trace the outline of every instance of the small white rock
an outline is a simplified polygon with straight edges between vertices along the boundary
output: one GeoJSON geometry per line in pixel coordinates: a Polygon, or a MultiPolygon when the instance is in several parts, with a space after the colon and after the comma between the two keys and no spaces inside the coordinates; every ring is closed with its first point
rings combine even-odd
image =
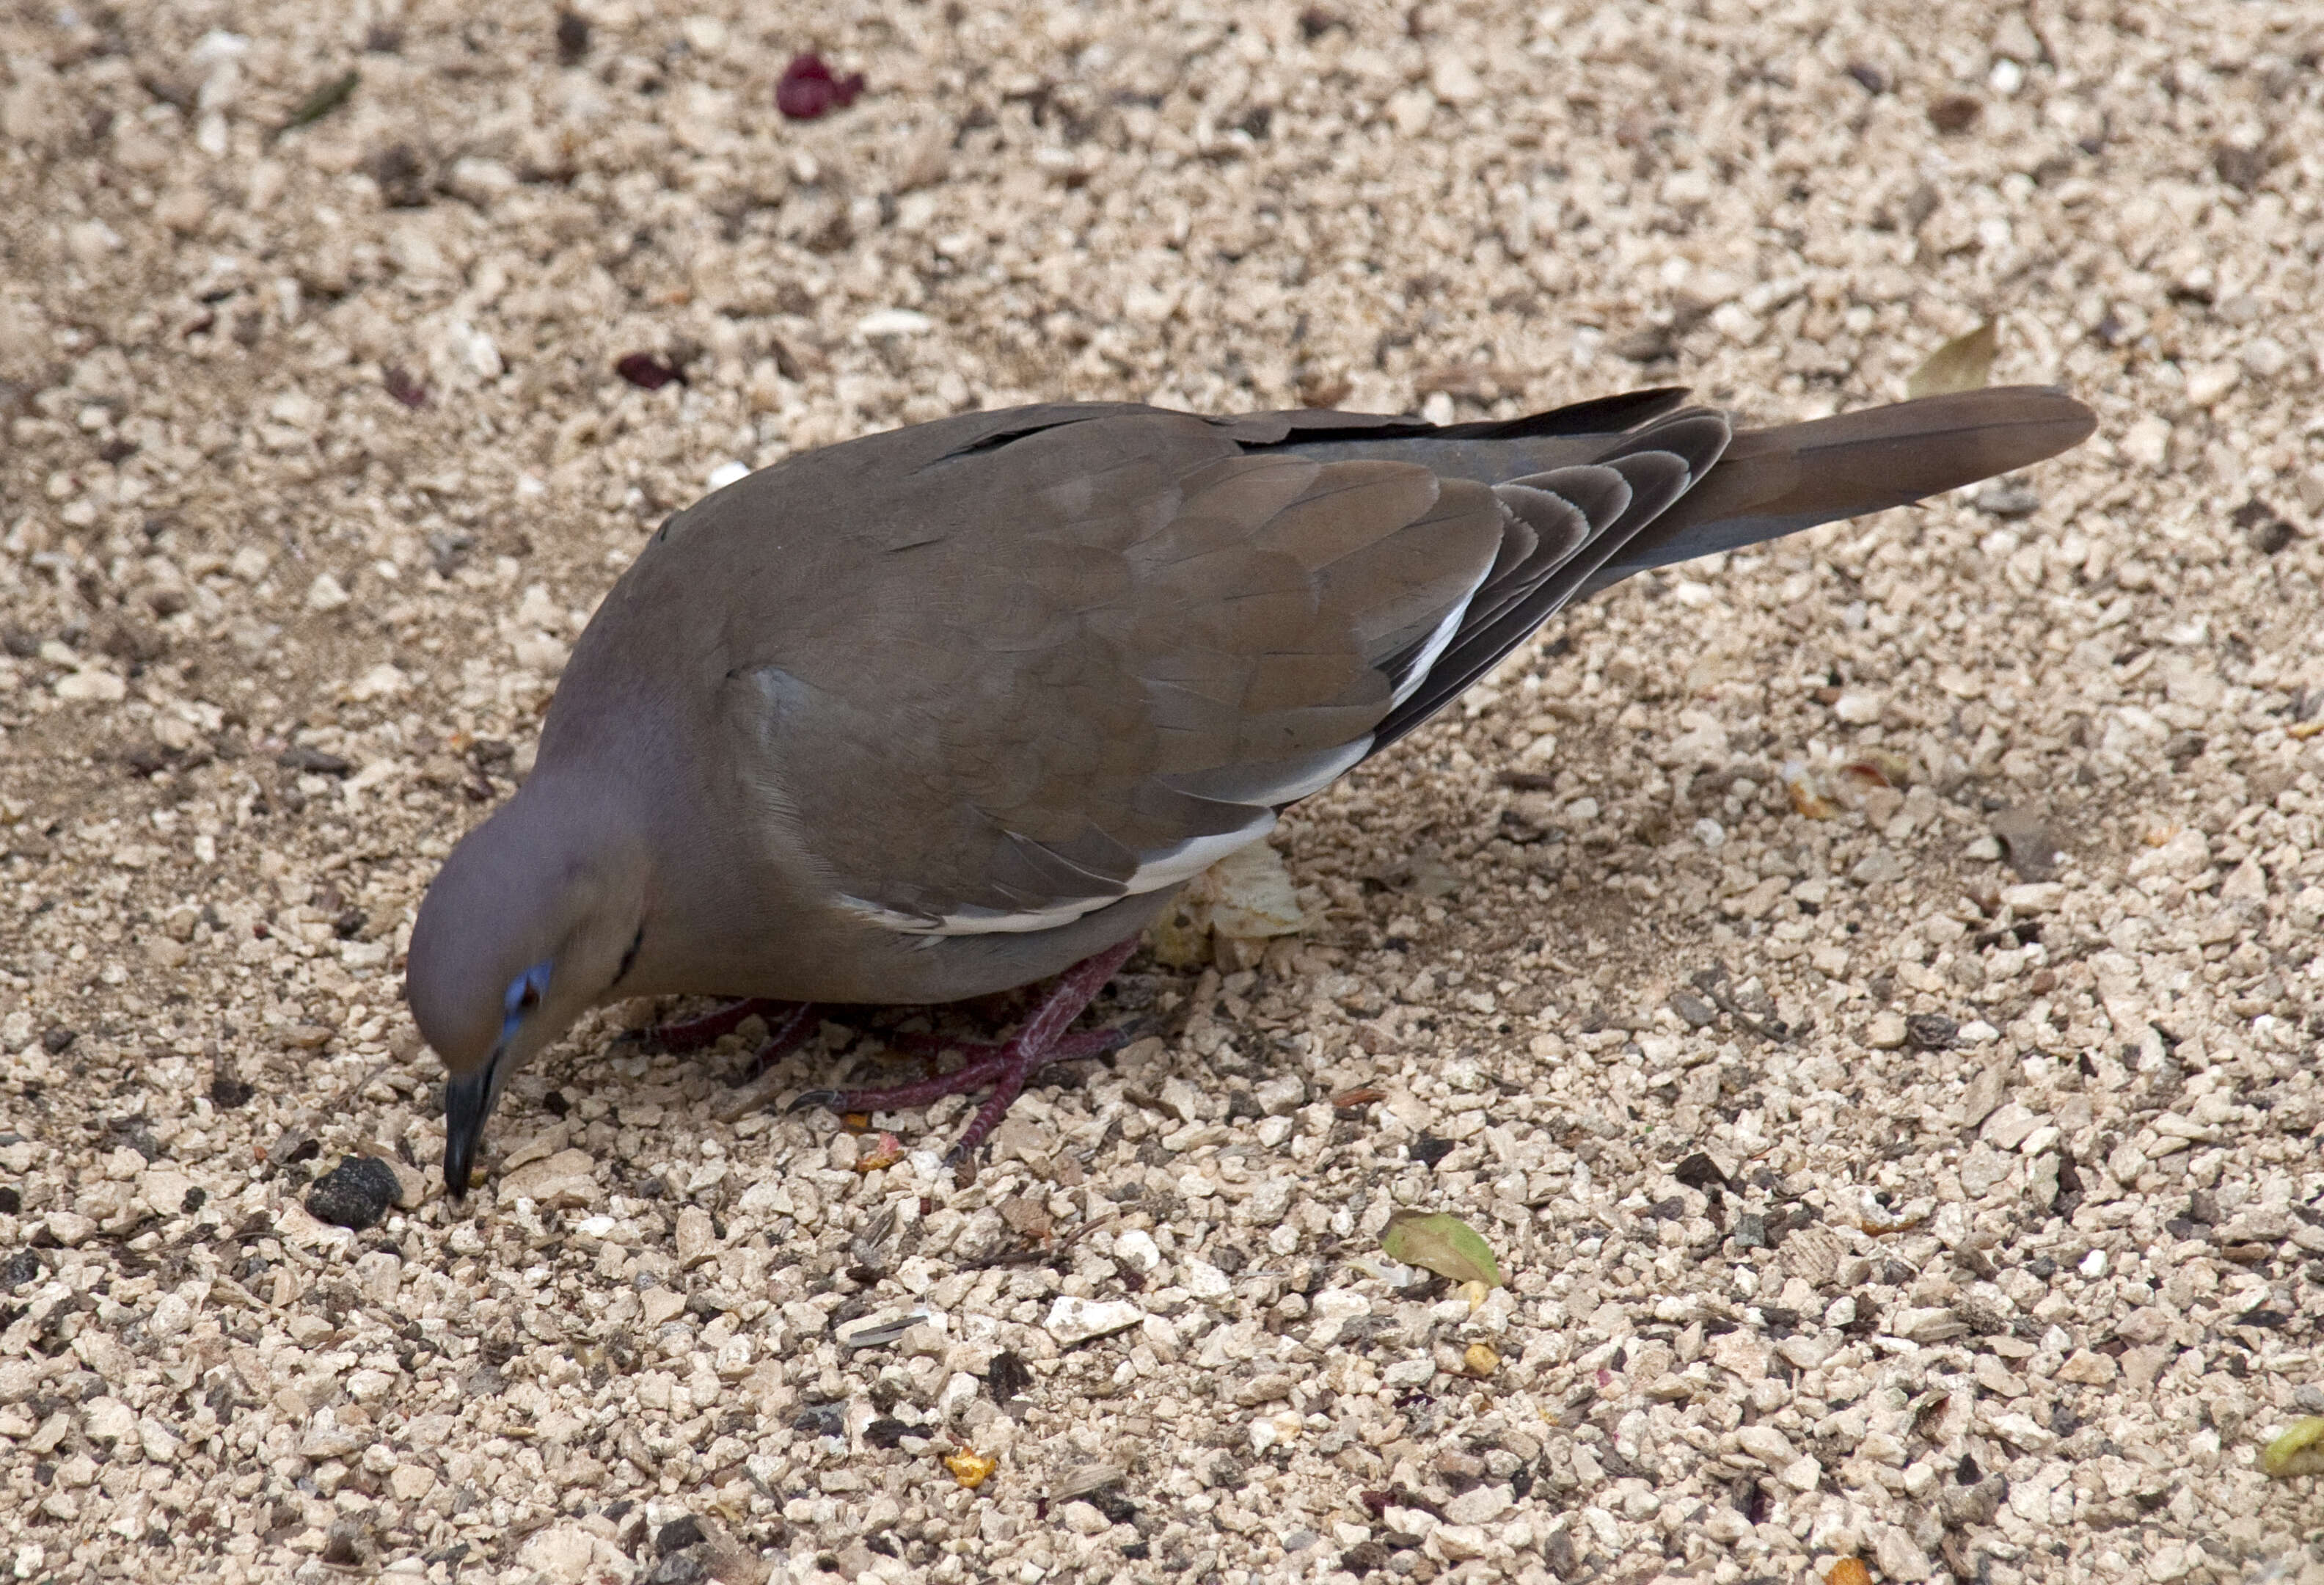
{"type": "Polygon", "coordinates": [[[2226,396],[2240,381],[2243,372],[2233,364],[2218,363],[2195,366],[2186,371],[2186,396],[2190,404],[2198,408],[2209,408],[2226,396]]]}
{"type": "Polygon", "coordinates": [[[1879,720],[1886,703],[1884,697],[1874,692],[1849,691],[1842,694],[1831,707],[1833,715],[1842,722],[1854,725],[1871,724],[1879,720]]]}
{"type": "Polygon", "coordinates": [[[1127,1301],[1097,1302],[1063,1294],[1055,1301],[1043,1327],[1059,1345],[1068,1347],[1136,1326],[1147,1318],[1144,1310],[1127,1301]]]}
{"type": "Polygon", "coordinates": [[[1093,1536],[1103,1534],[1111,1527],[1111,1522],[1094,1506],[1085,1501],[1074,1500],[1065,1505],[1059,1515],[1066,1528],[1079,1535],[1093,1536]]]}
{"type": "Polygon", "coordinates": [[[1214,1302],[1231,1297],[1232,1282],[1221,1268],[1199,1259],[1188,1259],[1182,1280],[1183,1284],[1193,1296],[1200,1300],[1214,1302]]]}
{"type": "Polygon", "coordinates": [[[2133,462],[2150,468],[2161,468],[2167,459],[2172,434],[2172,425],[2161,417],[2150,416],[2135,422],[2124,431],[2117,444],[2123,454],[2133,462]]]}
{"type": "Polygon", "coordinates": [[[1143,1274],[1152,1273],[1161,1265],[1163,1256],[1152,1236],[1145,1230],[1134,1228],[1117,1236],[1113,1242],[1113,1258],[1120,1264],[1127,1265],[1143,1274]]]}
{"type": "Polygon", "coordinates": [[[118,703],[126,698],[127,688],[125,680],[115,673],[98,667],[88,667],[63,675],[54,685],[53,691],[58,699],[78,702],[118,703]]]}
{"type": "Polygon", "coordinates": [[[1781,1431],[1771,1425],[1762,1423],[1742,1427],[1735,1433],[1738,1447],[1772,1469],[1779,1469],[1789,1466],[1797,1455],[1789,1441],[1781,1431]]]}
{"type": "Polygon", "coordinates": [[[2024,916],[2054,912],[2062,904],[2067,890],[2061,882],[2015,884],[2002,890],[2002,901],[2016,913],[2024,916]]]}
{"type": "Polygon", "coordinates": [[[866,339],[886,337],[914,336],[926,334],[934,329],[934,321],[926,314],[911,310],[892,308],[872,311],[857,321],[856,333],[866,339]]]}
{"type": "Polygon", "coordinates": [[[1514,1505],[1512,1489],[1505,1485],[1480,1485],[1457,1496],[1445,1505],[1445,1519],[1452,1525],[1482,1525],[1493,1524],[1514,1505]]]}
{"type": "Polygon", "coordinates": [[[346,697],[353,702],[366,702],[400,694],[408,688],[410,680],[402,671],[392,663],[383,662],[372,667],[347,687],[346,697]]]}
{"type": "Polygon", "coordinates": [[[1484,96],[1484,87],[1477,73],[1468,61],[1456,54],[1441,53],[1430,63],[1430,88],[1439,101],[1452,107],[1474,103],[1484,96]]]}

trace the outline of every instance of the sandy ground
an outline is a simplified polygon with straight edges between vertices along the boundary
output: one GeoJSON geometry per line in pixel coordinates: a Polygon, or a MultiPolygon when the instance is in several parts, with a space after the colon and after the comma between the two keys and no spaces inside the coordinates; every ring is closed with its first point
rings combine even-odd
{"type": "MultiPolygon", "coordinates": [[[[2324,1494],[2259,1472],[2261,1441],[2324,1399],[2324,1104],[2315,1069],[2324,1023],[2324,425],[2319,425],[2324,16],[2312,4],[1365,4],[593,5],[304,5],[212,0],[78,11],[23,0],[0,18],[0,1564],[19,1578],[610,1580],[1802,1580],[1858,1558],[1884,1580],[2324,1580],[2324,1494]],[[495,1125],[496,1182],[462,1210],[441,1197],[434,1082],[396,988],[410,912],[447,846],[518,779],[567,646],[642,534],[725,467],[970,406],[1074,394],[1228,409],[1320,402],[1471,417],[1674,380],[1761,418],[1892,399],[1922,357],[1997,317],[2000,378],[2063,381],[2101,412],[2100,439],[2016,482],[1636,582],[1556,626],[1438,725],[1295,813],[1280,842],[1311,925],[1252,964],[1134,969],[1108,1009],[1154,1032],[1111,1063],[1028,1098],[973,1187],[936,1165],[956,1105],[846,1133],[825,1113],[729,1120],[749,1041],[683,1061],[612,1043],[650,1007],[590,1023],[523,1080],[495,1125]],[[1495,1246],[1508,1284],[1480,1309],[1377,1256],[1403,1206],[1457,1212],[1495,1246]],[[310,1215],[310,1178],[368,1153],[406,1202],[362,1232],[310,1215]],[[776,114],[775,79],[807,47],[868,78],[862,98],[812,125],[776,114]],[[685,376],[647,391],[614,372],[637,356],[685,376]]],[[[779,1097],[877,1052],[837,1025],[769,1080],[779,1097]]]]}

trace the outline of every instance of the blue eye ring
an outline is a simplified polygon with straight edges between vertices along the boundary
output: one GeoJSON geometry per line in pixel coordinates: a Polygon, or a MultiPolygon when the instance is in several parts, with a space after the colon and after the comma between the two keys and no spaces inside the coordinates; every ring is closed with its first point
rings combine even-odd
{"type": "Polygon", "coordinates": [[[545,960],[530,968],[512,980],[504,993],[504,1020],[501,1039],[504,1044],[520,1026],[528,1014],[540,1003],[550,982],[553,961],[545,960]]]}

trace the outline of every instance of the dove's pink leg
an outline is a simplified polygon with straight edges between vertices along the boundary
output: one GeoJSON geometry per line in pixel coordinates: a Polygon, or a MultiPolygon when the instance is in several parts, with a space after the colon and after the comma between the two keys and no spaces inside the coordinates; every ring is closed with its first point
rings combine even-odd
{"type": "Polygon", "coordinates": [[[946,1096],[985,1090],[990,1093],[947,1155],[955,1162],[964,1159],[992,1132],[1032,1075],[1051,1063],[1096,1057],[1121,1043],[1121,1032],[1110,1030],[1067,1033],[1070,1026],[1136,949],[1135,938],[1081,962],[1053,983],[1026,1022],[1010,1038],[997,1044],[964,1043],[921,1035],[880,1037],[917,1051],[959,1051],[970,1056],[964,1067],[931,1079],[888,1089],[809,1091],[796,1098],[792,1110],[819,1106],[841,1113],[915,1108],[946,1096]]]}

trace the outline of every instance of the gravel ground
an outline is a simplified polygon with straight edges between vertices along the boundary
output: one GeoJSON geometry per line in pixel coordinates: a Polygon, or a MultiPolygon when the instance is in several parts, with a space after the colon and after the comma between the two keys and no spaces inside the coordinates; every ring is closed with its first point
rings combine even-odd
{"type": "MultiPolygon", "coordinates": [[[[2258,1471],[2257,1442],[2324,1398],[2324,598],[2322,14],[2311,4],[1700,1],[1692,6],[1139,3],[669,8],[208,0],[78,12],[26,0],[0,17],[0,1562],[20,1578],[611,1580],[2324,1580],[2324,1495],[2258,1471]],[[495,1182],[463,1209],[442,1198],[433,1083],[396,988],[410,913],[448,843],[520,777],[567,645],[646,532],[724,468],[962,407],[1074,394],[1229,409],[1319,402],[1471,417],[1678,379],[1761,419],[1887,399],[1937,345],[1997,317],[2000,378],[2064,381],[2100,411],[2100,438],[2020,481],[1632,583],[1554,627],[1438,725],[1294,813],[1280,839],[1309,928],[1204,968],[1136,964],[1106,1009],[1148,1032],[1111,1062],[1027,1097],[973,1185],[936,1165],[959,1106],[843,1126],[740,1108],[752,1030],[684,1061],[613,1042],[652,1007],[589,1023],[521,1081],[497,1122],[495,1182]],[[1398,1207],[1454,1211],[1491,1241],[1508,1281],[1480,1307],[1379,1257],[1378,1233],[1398,1207]],[[775,80],[807,48],[870,86],[822,121],[784,121],[775,80]]],[[[761,1084],[783,1097],[878,1051],[835,1024],[761,1084]]]]}

